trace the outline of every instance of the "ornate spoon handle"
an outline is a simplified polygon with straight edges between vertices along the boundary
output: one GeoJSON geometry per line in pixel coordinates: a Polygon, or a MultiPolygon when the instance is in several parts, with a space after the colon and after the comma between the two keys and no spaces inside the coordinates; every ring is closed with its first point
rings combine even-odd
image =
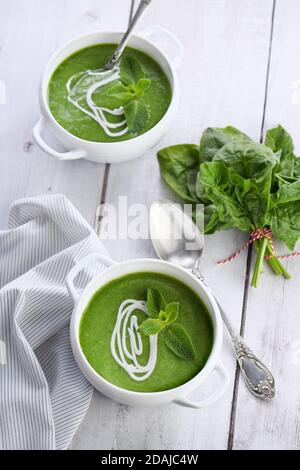
{"type": "Polygon", "coordinates": [[[275,381],[270,371],[253,353],[250,348],[246,345],[243,339],[240,335],[231,336],[233,344],[242,375],[248,387],[253,394],[259,398],[266,400],[274,398],[275,394],[275,381]]]}
{"type": "MultiPolygon", "coordinates": [[[[265,365],[257,358],[246,344],[241,336],[235,331],[222,307],[216,298],[214,297],[219,307],[222,318],[230,336],[242,375],[246,384],[251,392],[257,397],[264,400],[269,400],[275,397],[275,383],[273,375],[265,365]]],[[[202,275],[196,268],[192,272],[205,286],[209,288],[202,275]]]]}

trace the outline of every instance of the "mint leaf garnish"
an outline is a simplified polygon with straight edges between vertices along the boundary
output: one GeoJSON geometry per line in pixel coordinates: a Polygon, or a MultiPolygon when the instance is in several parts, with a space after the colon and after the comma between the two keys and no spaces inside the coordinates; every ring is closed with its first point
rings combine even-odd
{"type": "Polygon", "coordinates": [[[165,312],[167,318],[166,321],[168,325],[169,325],[176,321],[178,317],[179,311],[179,302],[171,302],[173,303],[169,303],[166,307],[165,312]]]}
{"type": "Polygon", "coordinates": [[[147,291],[147,311],[150,317],[155,318],[159,316],[160,311],[164,311],[166,307],[166,301],[158,290],[150,288],[148,288],[147,291]]]}
{"type": "Polygon", "coordinates": [[[110,96],[123,93],[128,93],[128,87],[124,86],[121,82],[117,81],[114,81],[102,88],[104,94],[110,95],[110,96]]]}
{"type": "Polygon", "coordinates": [[[164,324],[161,320],[157,319],[150,318],[146,320],[140,325],[139,330],[143,335],[147,336],[154,335],[160,333],[165,326],[164,324]]]}
{"type": "Polygon", "coordinates": [[[135,93],[130,92],[127,87],[123,85],[120,81],[115,81],[105,86],[98,92],[96,91],[94,95],[95,104],[110,108],[115,107],[125,106],[128,102],[135,98],[135,93]]]}
{"type": "Polygon", "coordinates": [[[141,79],[135,84],[130,84],[127,86],[123,85],[120,81],[115,81],[103,87],[99,93],[95,92],[95,97],[97,101],[101,100],[101,103],[106,102],[108,98],[111,99],[117,100],[119,106],[124,106],[133,100],[144,97],[144,92],[149,88],[151,84],[151,80],[145,79],[141,79]]]}
{"type": "Polygon", "coordinates": [[[124,106],[124,110],[129,132],[132,134],[136,134],[143,131],[147,125],[150,116],[150,112],[148,106],[142,98],[134,99],[124,106]]]}
{"type": "Polygon", "coordinates": [[[114,96],[124,100],[123,105],[129,133],[134,134],[142,133],[146,127],[150,116],[150,109],[149,107],[143,98],[144,94],[149,88],[151,84],[151,80],[146,78],[142,67],[139,61],[131,57],[125,57],[120,64],[120,78],[125,90],[120,91],[114,96]]]}
{"type": "Polygon", "coordinates": [[[133,83],[137,83],[140,79],[145,77],[145,75],[142,67],[139,61],[131,57],[127,57],[123,59],[122,58],[120,65],[120,74],[122,82],[126,85],[132,84],[133,83]]]}
{"type": "Polygon", "coordinates": [[[141,79],[134,85],[136,98],[137,97],[142,97],[144,96],[144,92],[148,90],[151,84],[151,80],[149,79],[144,78],[142,79],[141,79]]]}
{"type": "Polygon", "coordinates": [[[162,338],[169,349],[175,354],[179,357],[185,360],[191,360],[195,358],[195,351],[191,339],[186,331],[183,327],[178,324],[173,324],[164,329],[162,333],[162,338]]]}
{"type": "Polygon", "coordinates": [[[139,327],[139,331],[146,336],[156,335],[161,333],[163,341],[172,352],[182,359],[187,360],[191,360],[195,358],[195,350],[191,338],[183,327],[176,322],[179,314],[179,302],[172,302],[167,304],[161,293],[155,289],[147,288],[147,314],[151,317],[144,321],[139,327]]]}

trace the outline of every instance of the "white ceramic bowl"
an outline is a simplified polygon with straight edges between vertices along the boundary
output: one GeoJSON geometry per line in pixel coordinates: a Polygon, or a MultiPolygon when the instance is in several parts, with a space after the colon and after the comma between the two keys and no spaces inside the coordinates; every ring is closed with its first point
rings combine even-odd
{"type": "Polygon", "coordinates": [[[48,85],[54,71],[63,61],[78,50],[97,44],[118,43],[124,33],[118,32],[95,32],[78,37],[65,45],[51,57],[44,72],[40,89],[40,104],[42,116],[34,128],[33,135],[36,142],[41,148],[50,155],[60,160],[72,160],[81,158],[102,163],[112,163],[130,160],[140,156],[159,141],[167,131],[176,112],[179,98],[179,89],[176,69],[181,60],[183,52],[183,45],[169,30],[156,26],[150,26],[138,34],[131,37],[128,45],[144,52],[150,56],[162,67],[170,82],[172,89],[172,98],[169,108],[163,117],[153,128],[141,135],[130,140],[118,142],[93,142],[78,138],[67,131],[55,120],[50,111],[48,101],[48,85]],[[166,35],[169,41],[173,41],[176,52],[174,58],[168,59],[162,50],[151,42],[150,38],[158,33],[166,35]],[[56,138],[68,151],[64,152],[59,152],[52,148],[43,138],[43,131],[48,127],[56,138]]]}
{"type": "Polygon", "coordinates": [[[82,372],[94,387],[108,397],[125,404],[130,405],[153,406],[161,405],[172,402],[191,408],[203,408],[213,403],[223,394],[229,382],[229,376],[220,359],[223,336],[223,326],[218,307],[213,297],[205,286],[189,272],[168,262],[154,259],[137,259],[116,263],[101,254],[93,254],[83,259],[74,266],[67,277],[67,286],[75,304],[70,329],[72,349],[76,360],[82,372]],[[79,328],[82,315],[91,298],[99,288],[114,279],[127,274],[146,271],[162,273],[172,276],[191,287],[201,298],[205,304],[211,317],[214,330],[214,338],[212,351],[204,368],[191,380],[180,386],[166,391],[150,393],[145,393],[130,391],[114,385],[103,378],[92,368],[82,351],[79,339],[79,328]],[[101,264],[108,267],[106,271],[94,279],[87,285],[82,294],[78,295],[73,282],[78,273],[97,259],[101,264]],[[193,393],[197,391],[209,377],[214,370],[220,375],[220,380],[210,396],[200,399],[188,397],[193,393]]]}

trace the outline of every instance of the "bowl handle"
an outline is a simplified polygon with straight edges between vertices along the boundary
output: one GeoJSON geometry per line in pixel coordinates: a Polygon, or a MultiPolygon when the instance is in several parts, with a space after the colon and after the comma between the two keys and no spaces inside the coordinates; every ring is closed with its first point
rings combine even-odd
{"type": "Polygon", "coordinates": [[[214,370],[219,374],[223,383],[222,384],[220,389],[214,391],[211,396],[198,401],[189,399],[188,397],[179,398],[173,401],[182,406],[197,409],[208,407],[220,398],[228,387],[230,379],[229,375],[222,362],[219,361],[214,370]]]}
{"type": "Polygon", "coordinates": [[[33,130],[33,136],[37,144],[40,148],[51,156],[56,158],[59,160],[74,160],[86,157],[86,152],[83,150],[73,150],[65,152],[59,152],[50,147],[44,140],[42,137],[42,133],[45,128],[45,120],[42,116],[35,126],[33,130]]]}
{"type": "Polygon", "coordinates": [[[171,59],[170,60],[172,64],[175,68],[177,68],[181,62],[184,52],[184,47],[182,43],[179,38],[166,28],[156,25],[150,25],[150,26],[141,31],[138,32],[138,35],[141,36],[146,39],[150,39],[153,36],[160,33],[165,35],[175,43],[176,48],[176,52],[173,58],[171,59]]]}
{"type": "Polygon", "coordinates": [[[97,261],[106,267],[109,267],[118,264],[106,256],[99,253],[94,253],[87,256],[82,259],[71,269],[66,278],[66,283],[69,293],[73,300],[76,305],[80,297],[74,285],[74,281],[75,277],[79,274],[79,272],[87,266],[92,262],[97,261]]]}

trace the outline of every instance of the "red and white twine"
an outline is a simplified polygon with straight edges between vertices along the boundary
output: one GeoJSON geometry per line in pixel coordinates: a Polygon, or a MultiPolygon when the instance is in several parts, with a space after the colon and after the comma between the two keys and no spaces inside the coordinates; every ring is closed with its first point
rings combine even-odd
{"type": "Polygon", "coordinates": [[[271,249],[271,255],[264,256],[264,260],[268,260],[276,256],[279,259],[285,260],[299,256],[300,256],[300,252],[294,252],[284,255],[277,256],[276,255],[274,244],[272,238],[272,233],[271,229],[264,227],[265,228],[256,229],[252,231],[249,238],[241,247],[241,248],[228,257],[224,259],[217,262],[217,264],[226,264],[232,261],[238,257],[242,251],[248,247],[254,242],[259,240],[265,238],[269,241],[271,249]]]}

